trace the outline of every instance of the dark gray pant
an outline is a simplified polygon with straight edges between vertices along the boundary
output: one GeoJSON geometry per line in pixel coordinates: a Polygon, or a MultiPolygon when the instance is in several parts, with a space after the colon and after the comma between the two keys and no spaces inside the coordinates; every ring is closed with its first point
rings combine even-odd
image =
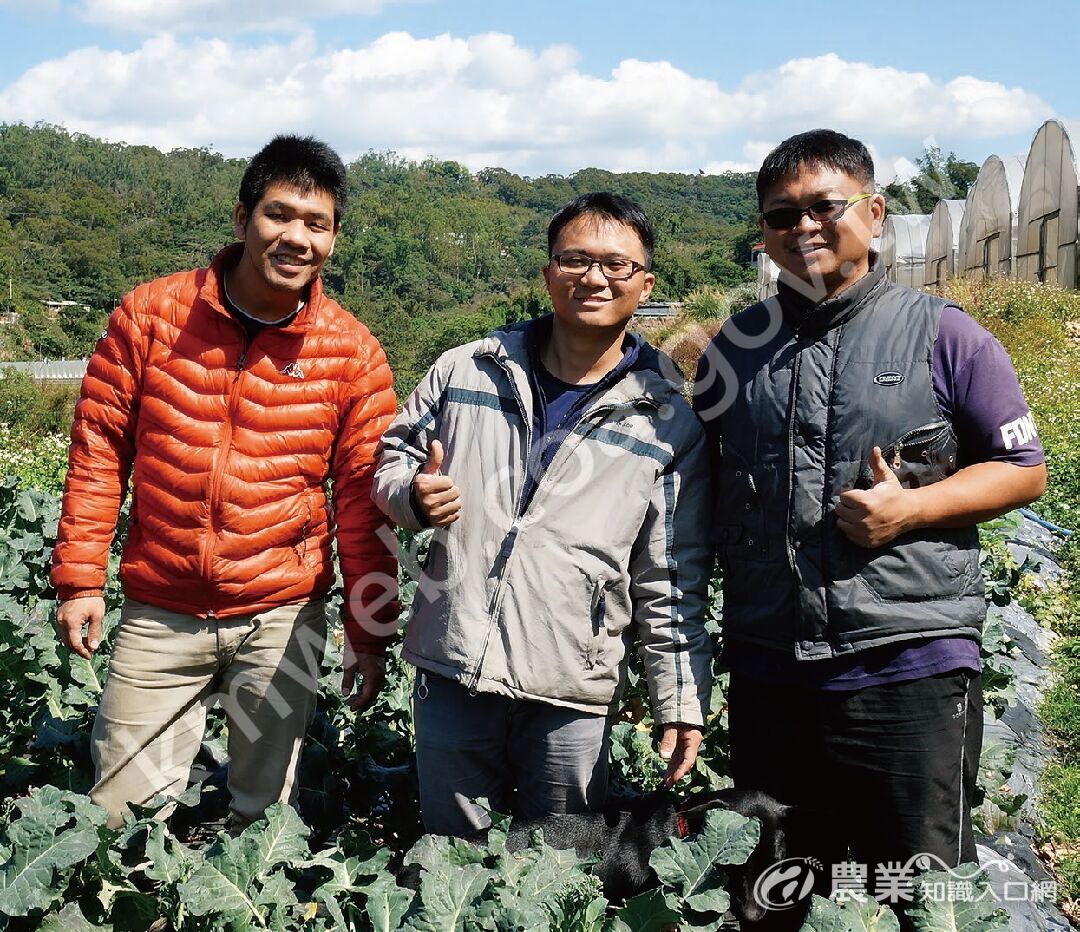
{"type": "Polygon", "coordinates": [[[732,775],[736,786],[763,790],[783,803],[804,805],[833,812],[834,838],[821,838],[823,849],[850,847],[854,862],[868,866],[868,887],[873,893],[878,865],[907,864],[921,854],[933,856],[932,869],[977,861],[970,814],[982,741],[982,677],[963,670],[910,681],[874,686],[851,692],[828,692],[762,682],[733,672],[728,695],[732,775]]]}
{"type": "Polygon", "coordinates": [[[603,805],[607,795],[609,718],[542,703],[483,693],[471,695],[465,687],[429,672],[417,670],[413,698],[414,720],[422,815],[426,831],[438,834],[462,835],[491,824],[486,810],[469,801],[485,797],[493,811],[529,818],[593,810],[603,805]]]}

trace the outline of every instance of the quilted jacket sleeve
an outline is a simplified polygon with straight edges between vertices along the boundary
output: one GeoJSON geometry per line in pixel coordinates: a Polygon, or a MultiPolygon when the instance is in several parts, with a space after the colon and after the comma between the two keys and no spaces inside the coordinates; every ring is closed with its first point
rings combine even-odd
{"type": "Polygon", "coordinates": [[[428,372],[407,400],[403,409],[384,436],[377,453],[378,461],[373,490],[373,497],[378,506],[398,524],[412,530],[419,530],[426,526],[414,509],[411,492],[413,479],[427,459],[432,440],[437,439],[443,390],[449,376],[450,362],[445,354],[428,372]]]}
{"type": "Polygon", "coordinates": [[[708,711],[712,682],[712,644],[704,625],[706,601],[712,566],[712,550],[709,544],[708,522],[711,510],[711,473],[704,435],[695,418],[695,435],[656,479],[646,517],[633,548],[630,570],[634,618],[655,718],[659,724],[683,723],[702,726],[708,711]]]}
{"type": "Polygon", "coordinates": [[[136,319],[134,293],[127,295],[111,316],[107,328],[90,359],[82,385],[70,437],[69,460],[56,545],[53,552],[51,580],[60,600],[100,595],[104,589],[108,555],[132,465],[142,363],[142,349],[145,338],[136,319]]]}
{"type": "Polygon", "coordinates": [[[346,636],[353,650],[366,653],[381,653],[395,636],[399,611],[397,580],[396,537],[392,526],[373,503],[371,495],[377,443],[395,416],[396,404],[390,369],[379,342],[365,330],[359,351],[360,363],[336,442],[332,465],[332,492],[335,516],[337,545],[345,593],[344,622],[346,636]]]}

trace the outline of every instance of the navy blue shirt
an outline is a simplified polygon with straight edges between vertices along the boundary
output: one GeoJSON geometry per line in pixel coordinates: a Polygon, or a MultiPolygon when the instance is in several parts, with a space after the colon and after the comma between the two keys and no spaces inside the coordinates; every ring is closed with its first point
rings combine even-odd
{"type": "Polygon", "coordinates": [[[540,349],[551,333],[552,319],[549,315],[531,322],[528,326],[530,376],[533,398],[533,427],[525,489],[522,498],[522,509],[527,507],[544,472],[550,464],[563,441],[575,428],[590,400],[616,382],[632,369],[638,361],[642,344],[639,338],[629,332],[624,336],[622,360],[598,382],[580,385],[563,382],[549,373],[540,360],[540,349]]]}

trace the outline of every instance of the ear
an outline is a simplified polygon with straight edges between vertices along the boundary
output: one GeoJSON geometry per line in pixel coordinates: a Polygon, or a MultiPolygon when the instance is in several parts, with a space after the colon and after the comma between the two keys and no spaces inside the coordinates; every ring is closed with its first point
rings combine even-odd
{"type": "Polygon", "coordinates": [[[871,200],[871,219],[872,217],[871,232],[873,237],[877,237],[881,236],[886,212],[886,206],[884,197],[880,194],[874,194],[871,200]]]}
{"type": "Polygon", "coordinates": [[[641,293],[639,297],[639,302],[644,301],[648,298],[655,284],[656,278],[654,274],[650,272],[645,272],[643,275],[643,285],[641,293]]]}
{"type": "Polygon", "coordinates": [[[551,280],[552,271],[551,268],[551,261],[549,258],[549,262],[541,268],[542,275],[549,290],[552,288],[551,280]]]}
{"type": "Polygon", "coordinates": [[[246,207],[241,202],[237,202],[233,211],[233,232],[237,239],[242,240],[246,238],[246,229],[249,217],[246,207]]]}

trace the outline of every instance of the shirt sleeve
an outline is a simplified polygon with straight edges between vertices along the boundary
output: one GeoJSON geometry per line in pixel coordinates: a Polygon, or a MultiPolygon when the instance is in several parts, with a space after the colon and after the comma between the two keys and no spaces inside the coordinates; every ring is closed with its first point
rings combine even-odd
{"type": "Polygon", "coordinates": [[[1044,462],[1044,455],[1031,412],[1025,400],[1012,362],[1001,343],[959,307],[947,306],[942,313],[933,358],[933,387],[942,412],[951,423],[958,440],[960,467],[990,460],[1024,466],[1033,466],[1044,462]]]}

